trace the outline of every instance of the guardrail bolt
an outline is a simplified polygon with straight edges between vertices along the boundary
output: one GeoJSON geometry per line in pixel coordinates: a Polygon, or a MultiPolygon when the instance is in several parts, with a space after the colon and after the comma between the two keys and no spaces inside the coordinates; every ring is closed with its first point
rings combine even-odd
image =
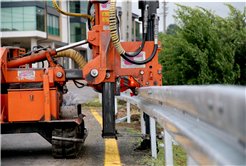
{"type": "Polygon", "coordinates": [[[149,82],[146,82],[146,85],[149,85],[149,82]]]}
{"type": "Polygon", "coordinates": [[[223,104],[221,102],[219,105],[219,113],[222,114],[223,112],[223,104]]]}
{"type": "Polygon", "coordinates": [[[144,73],[144,71],[140,71],[140,74],[143,75],[144,73]]]}
{"type": "Polygon", "coordinates": [[[91,72],[91,76],[96,77],[98,76],[98,70],[96,69],[92,69],[91,72]]]}
{"type": "Polygon", "coordinates": [[[208,106],[211,111],[213,108],[213,102],[210,98],[208,101],[208,106]]]}

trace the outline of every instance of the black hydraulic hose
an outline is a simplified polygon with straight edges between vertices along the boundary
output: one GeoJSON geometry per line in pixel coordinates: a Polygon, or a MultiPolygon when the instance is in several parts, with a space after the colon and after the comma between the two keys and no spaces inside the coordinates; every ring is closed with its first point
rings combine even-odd
{"type": "MultiPolygon", "coordinates": [[[[90,12],[92,5],[93,5],[91,1],[88,2],[87,10],[87,14],[90,15],[91,13],[90,12]]],[[[88,17],[88,30],[91,30],[91,21],[88,17]]]]}
{"type": "Polygon", "coordinates": [[[134,57],[138,55],[142,50],[145,44],[146,39],[147,35],[145,32],[143,35],[143,40],[141,45],[139,49],[135,52],[131,54],[128,54],[126,51],[125,54],[126,56],[130,57],[134,57]]]}
{"type": "Polygon", "coordinates": [[[115,9],[116,11],[116,0],[111,0],[110,9],[110,15],[109,20],[110,28],[111,38],[113,43],[115,47],[115,48],[120,55],[124,54],[125,57],[134,57],[140,53],[144,46],[147,35],[147,31],[148,13],[148,5],[145,6],[145,12],[143,20],[144,26],[144,35],[142,36],[145,36],[141,45],[137,52],[133,53],[134,54],[129,54],[125,52],[125,51],[122,47],[120,43],[120,41],[118,37],[116,18],[115,9]]]}
{"type": "Polygon", "coordinates": [[[97,0],[98,3],[106,3],[110,0],[97,0]]]}
{"type": "Polygon", "coordinates": [[[120,54],[125,60],[129,62],[134,64],[139,65],[145,64],[151,61],[154,57],[157,51],[158,45],[159,44],[154,44],[154,49],[151,55],[148,59],[141,61],[136,61],[131,59],[127,56],[124,54],[120,54]]]}

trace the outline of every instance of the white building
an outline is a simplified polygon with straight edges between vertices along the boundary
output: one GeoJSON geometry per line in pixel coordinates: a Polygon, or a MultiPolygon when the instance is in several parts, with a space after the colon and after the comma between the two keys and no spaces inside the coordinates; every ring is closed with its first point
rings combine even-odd
{"type": "MultiPolygon", "coordinates": [[[[53,48],[57,48],[79,41],[86,39],[86,18],[74,18],[63,15],[56,11],[53,5],[52,1],[44,1],[10,0],[1,0],[1,30],[0,34],[1,40],[1,46],[15,46],[25,48],[26,52],[31,51],[34,46],[40,45],[44,47],[50,46],[53,48]]],[[[67,12],[86,13],[87,7],[87,1],[57,1],[57,3],[62,10],[67,12]]],[[[72,60],[65,57],[63,58],[59,58],[58,62],[66,68],[78,68],[77,64],[72,60]]],[[[81,46],[74,49],[80,52],[86,59],[86,50],[87,46],[81,46]]]]}

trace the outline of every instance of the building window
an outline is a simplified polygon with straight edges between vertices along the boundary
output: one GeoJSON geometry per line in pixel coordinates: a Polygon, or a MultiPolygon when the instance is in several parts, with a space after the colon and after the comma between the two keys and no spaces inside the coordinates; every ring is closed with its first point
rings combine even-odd
{"type": "Polygon", "coordinates": [[[70,41],[71,43],[76,42],[83,40],[87,39],[86,38],[86,25],[85,23],[77,22],[72,22],[74,23],[70,23],[70,41]]]}
{"type": "Polygon", "coordinates": [[[1,31],[28,31],[35,30],[44,31],[44,9],[32,6],[28,7],[15,7],[5,8],[1,8],[1,31]]]}
{"type": "MultiPolygon", "coordinates": [[[[53,2],[51,1],[46,1],[46,5],[54,7],[53,2]]],[[[59,7],[59,2],[56,1],[56,3],[59,7]]]]}
{"type": "Polygon", "coordinates": [[[88,1],[83,0],[81,1],[70,1],[70,13],[83,13],[83,14],[87,13],[87,11],[88,1]]]}
{"type": "Polygon", "coordinates": [[[136,37],[142,38],[140,37],[142,37],[140,33],[140,23],[136,21],[135,22],[136,33],[136,37]]]}
{"type": "Polygon", "coordinates": [[[59,28],[59,17],[49,14],[47,14],[47,30],[48,34],[59,36],[60,35],[59,28]]]}

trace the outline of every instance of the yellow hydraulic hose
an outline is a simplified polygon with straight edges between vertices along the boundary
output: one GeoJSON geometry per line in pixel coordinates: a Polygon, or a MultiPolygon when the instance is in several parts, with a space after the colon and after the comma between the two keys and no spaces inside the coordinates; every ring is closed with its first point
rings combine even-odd
{"type": "Polygon", "coordinates": [[[82,69],[83,69],[87,63],[86,61],[81,54],[76,51],[72,49],[67,49],[69,50],[62,51],[57,53],[57,54],[51,57],[55,58],[62,57],[67,57],[72,59],[77,63],[81,70],[82,69]]]}
{"type": "Polygon", "coordinates": [[[110,9],[110,16],[109,18],[110,30],[112,41],[115,47],[115,48],[120,55],[125,54],[125,50],[122,47],[120,43],[120,41],[118,37],[116,23],[116,17],[115,13],[116,7],[116,0],[111,0],[110,9]]]}
{"type": "Polygon", "coordinates": [[[68,13],[61,10],[58,6],[56,2],[56,0],[52,0],[54,6],[59,13],[69,16],[80,17],[84,17],[88,18],[92,21],[94,21],[94,17],[90,15],[84,14],[72,13],[68,13]]]}

